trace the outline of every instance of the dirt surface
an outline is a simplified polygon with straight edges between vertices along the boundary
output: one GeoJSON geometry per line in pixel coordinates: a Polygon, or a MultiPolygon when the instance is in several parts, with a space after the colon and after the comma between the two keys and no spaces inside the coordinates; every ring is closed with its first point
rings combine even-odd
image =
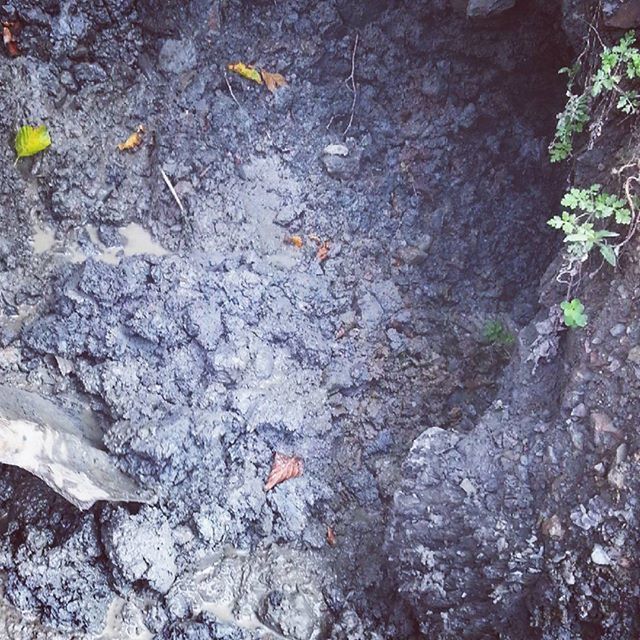
{"type": "Polygon", "coordinates": [[[22,19],[21,56],[0,60],[3,147],[0,255],[0,383],[40,392],[71,413],[90,408],[97,417],[106,449],[122,470],[158,497],[153,505],[101,503],[81,513],[30,474],[11,467],[0,468],[0,557],[6,600],[25,617],[5,616],[6,638],[267,638],[493,638],[631,638],[638,611],[632,594],[635,512],[632,426],[639,410],[627,387],[638,371],[635,267],[592,288],[603,312],[587,332],[561,341],[559,358],[532,371],[531,348],[557,292],[539,298],[539,283],[558,250],[558,240],[544,222],[557,209],[567,170],[549,165],[546,150],[565,91],[556,70],[571,60],[559,5],[524,1],[503,15],[472,21],[443,2],[279,0],[275,2],[23,1],[0,5],[3,19],[22,19]],[[12,137],[18,125],[43,123],[51,130],[52,148],[13,167],[12,137]],[[274,93],[225,69],[238,60],[284,75],[289,84],[274,93]],[[299,456],[305,473],[264,492],[275,453],[299,456]],[[495,319],[518,338],[513,346],[487,343],[483,331],[495,319]],[[142,123],[143,144],[131,153],[115,149],[142,123]],[[629,486],[610,488],[612,456],[629,486]],[[184,208],[175,201],[160,171],[168,176],[184,208]],[[286,240],[300,235],[301,248],[286,240]]]}

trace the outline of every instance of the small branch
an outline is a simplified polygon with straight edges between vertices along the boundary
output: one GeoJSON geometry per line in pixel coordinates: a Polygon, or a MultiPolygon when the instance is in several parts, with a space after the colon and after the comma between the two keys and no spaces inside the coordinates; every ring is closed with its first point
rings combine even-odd
{"type": "Polygon", "coordinates": [[[224,78],[228,88],[230,94],[233,100],[237,105],[240,109],[242,107],[241,106],[234,93],[230,83],[227,75],[226,72],[223,72],[224,78]]]}
{"type": "Polygon", "coordinates": [[[178,205],[180,209],[183,214],[185,213],[185,209],[175,189],[164,170],[160,166],[160,171],[164,180],[168,187],[171,193],[178,205]]]}
{"type": "Polygon", "coordinates": [[[357,98],[357,89],[355,81],[355,65],[357,49],[359,41],[359,34],[356,33],[351,59],[351,72],[348,78],[346,78],[345,83],[349,84],[353,95],[349,120],[347,126],[343,132],[343,136],[346,136],[352,125],[354,117],[357,98]]]}

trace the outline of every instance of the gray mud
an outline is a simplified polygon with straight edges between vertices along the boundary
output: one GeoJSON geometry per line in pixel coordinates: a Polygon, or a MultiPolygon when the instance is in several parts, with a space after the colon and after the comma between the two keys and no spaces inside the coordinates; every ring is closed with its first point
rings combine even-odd
{"type": "MultiPolygon", "coordinates": [[[[544,222],[557,203],[564,176],[546,163],[546,148],[564,92],[556,70],[568,60],[558,6],[525,2],[502,16],[473,22],[440,2],[309,0],[158,2],[150,0],[21,2],[0,5],[3,19],[20,16],[22,57],[0,60],[2,144],[0,227],[0,382],[37,391],[68,410],[81,402],[98,416],[104,445],[118,466],[158,499],[155,505],[101,503],[81,513],[33,476],[9,466],[0,468],[0,559],[6,599],[26,617],[6,632],[10,638],[41,638],[28,619],[47,626],[51,637],[206,639],[450,637],[441,612],[454,608],[476,638],[499,625],[487,610],[484,577],[440,573],[483,596],[460,608],[447,583],[416,584],[416,562],[440,572],[450,539],[404,525],[431,504],[442,518],[463,493],[437,478],[448,469],[432,468],[433,480],[416,479],[421,448],[454,446],[461,437],[470,443],[469,461],[442,459],[442,464],[464,467],[454,481],[501,480],[493,446],[478,423],[495,399],[509,351],[486,344],[482,327],[497,317],[515,333],[538,312],[537,285],[558,246],[544,222]],[[44,153],[13,166],[10,131],[26,123],[47,123],[54,145],[44,153]],[[237,59],[282,73],[289,84],[273,94],[224,70],[237,59]],[[264,487],[276,451],[304,459],[304,474],[265,493],[264,487]],[[130,154],[115,149],[140,123],[147,129],[142,147],[130,154]],[[356,34],[356,106],[348,82],[356,34]],[[161,167],[175,186],[183,212],[162,179],[161,167]],[[318,243],[329,242],[329,259],[317,260],[318,243]],[[304,238],[300,250],[284,241],[292,234],[304,238]]],[[[522,528],[510,534],[517,541],[535,513],[528,486],[521,482],[510,506],[523,512],[522,528]]],[[[460,518],[474,518],[462,509],[451,521],[451,537],[461,537],[460,518]]],[[[475,565],[471,547],[463,562],[475,565]]]]}

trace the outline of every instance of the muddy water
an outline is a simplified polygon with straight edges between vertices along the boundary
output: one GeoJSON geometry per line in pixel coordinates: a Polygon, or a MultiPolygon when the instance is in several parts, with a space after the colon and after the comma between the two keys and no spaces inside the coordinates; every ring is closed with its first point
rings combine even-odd
{"type": "Polygon", "coordinates": [[[97,228],[93,224],[86,225],[83,229],[88,236],[95,251],[95,254],[88,254],[85,248],[81,246],[77,238],[57,241],[53,230],[35,225],[33,229],[32,247],[36,255],[51,253],[61,254],[72,263],[83,263],[90,255],[96,259],[109,264],[118,264],[123,257],[145,254],[155,256],[163,256],[169,253],[164,247],[153,239],[150,232],[137,223],[130,223],[117,229],[124,240],[122,245],[108,247],[100,240],[97,228]]]}

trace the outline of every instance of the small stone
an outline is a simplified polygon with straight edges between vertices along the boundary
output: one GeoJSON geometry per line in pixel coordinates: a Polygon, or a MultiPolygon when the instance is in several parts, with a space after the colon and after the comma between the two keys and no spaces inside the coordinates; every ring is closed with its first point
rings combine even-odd
{"type": "Polygon", "coordinates": [[[471,496],[476,494],[477,490],[474,484],[466,477],[459,485],[462,490],[468,495],[466,496],[471,496]]]}
{"type": "Polygon", "coordinates": [[[620,336],[625,332],[626,328],[624,324],[620,323],[619,323],[615,325],[610,329],[610,334],[614,337],[618,337],[620,336]]]}
{"type": "Polygon", "coordinates": [[[629,361],[635,364],[640,364],[640,345],[637,345],[630,349],[630,350],[627,357],[629,361]]]}
{"type": "Polygon", "coordinates": [[[329,144],[324,148],[323,153],[329,155],[344,157],[349,156],[349,150],[347,146],[343,144],[329,144]]]}
{"type": "Polygon", "coordinates": [[[590,416],[592,428],[598,433],[606,433],[619,434],[619,431],[615,427],[611,418],[605,412],[593,411],[590,416]]]}
{"type": "Polygon", "coordinates": [[[604,476],[605,470],[605,465],[601,462],[599,463],[598,463],[593,467],[595,472],[598,476],[604,476]]]}
{"type": "Polygon", "coordinates": [[[564,530],[561,524],[560,517],[556,514],[555,514],[549,518],[545,519],[542,524],[542,533],[547,536],[556,539],[561,539],[564,534],[564,530]]]}
{"type": "Polygon", "coordinates": [[[588,412],[587,407],[583,404],[585,403],[580,403],[573,408],[571,412],[571,417],[583,418],[587,416],[588,412]]]}
{"type": "Polygon", "coordinates": [[[595,544],[592,551],[591,555],[591,559],[594,564],[602,566],[607,566],[612,564],[611,560],[603,547],[599,544],[595,544]]]}
{"type": "Polygon", "coordinates": [[[501,13],[511,8],[515,5],[515,0],[469,0],[467,7],[467,17],[487,17],[501,13]]]}

